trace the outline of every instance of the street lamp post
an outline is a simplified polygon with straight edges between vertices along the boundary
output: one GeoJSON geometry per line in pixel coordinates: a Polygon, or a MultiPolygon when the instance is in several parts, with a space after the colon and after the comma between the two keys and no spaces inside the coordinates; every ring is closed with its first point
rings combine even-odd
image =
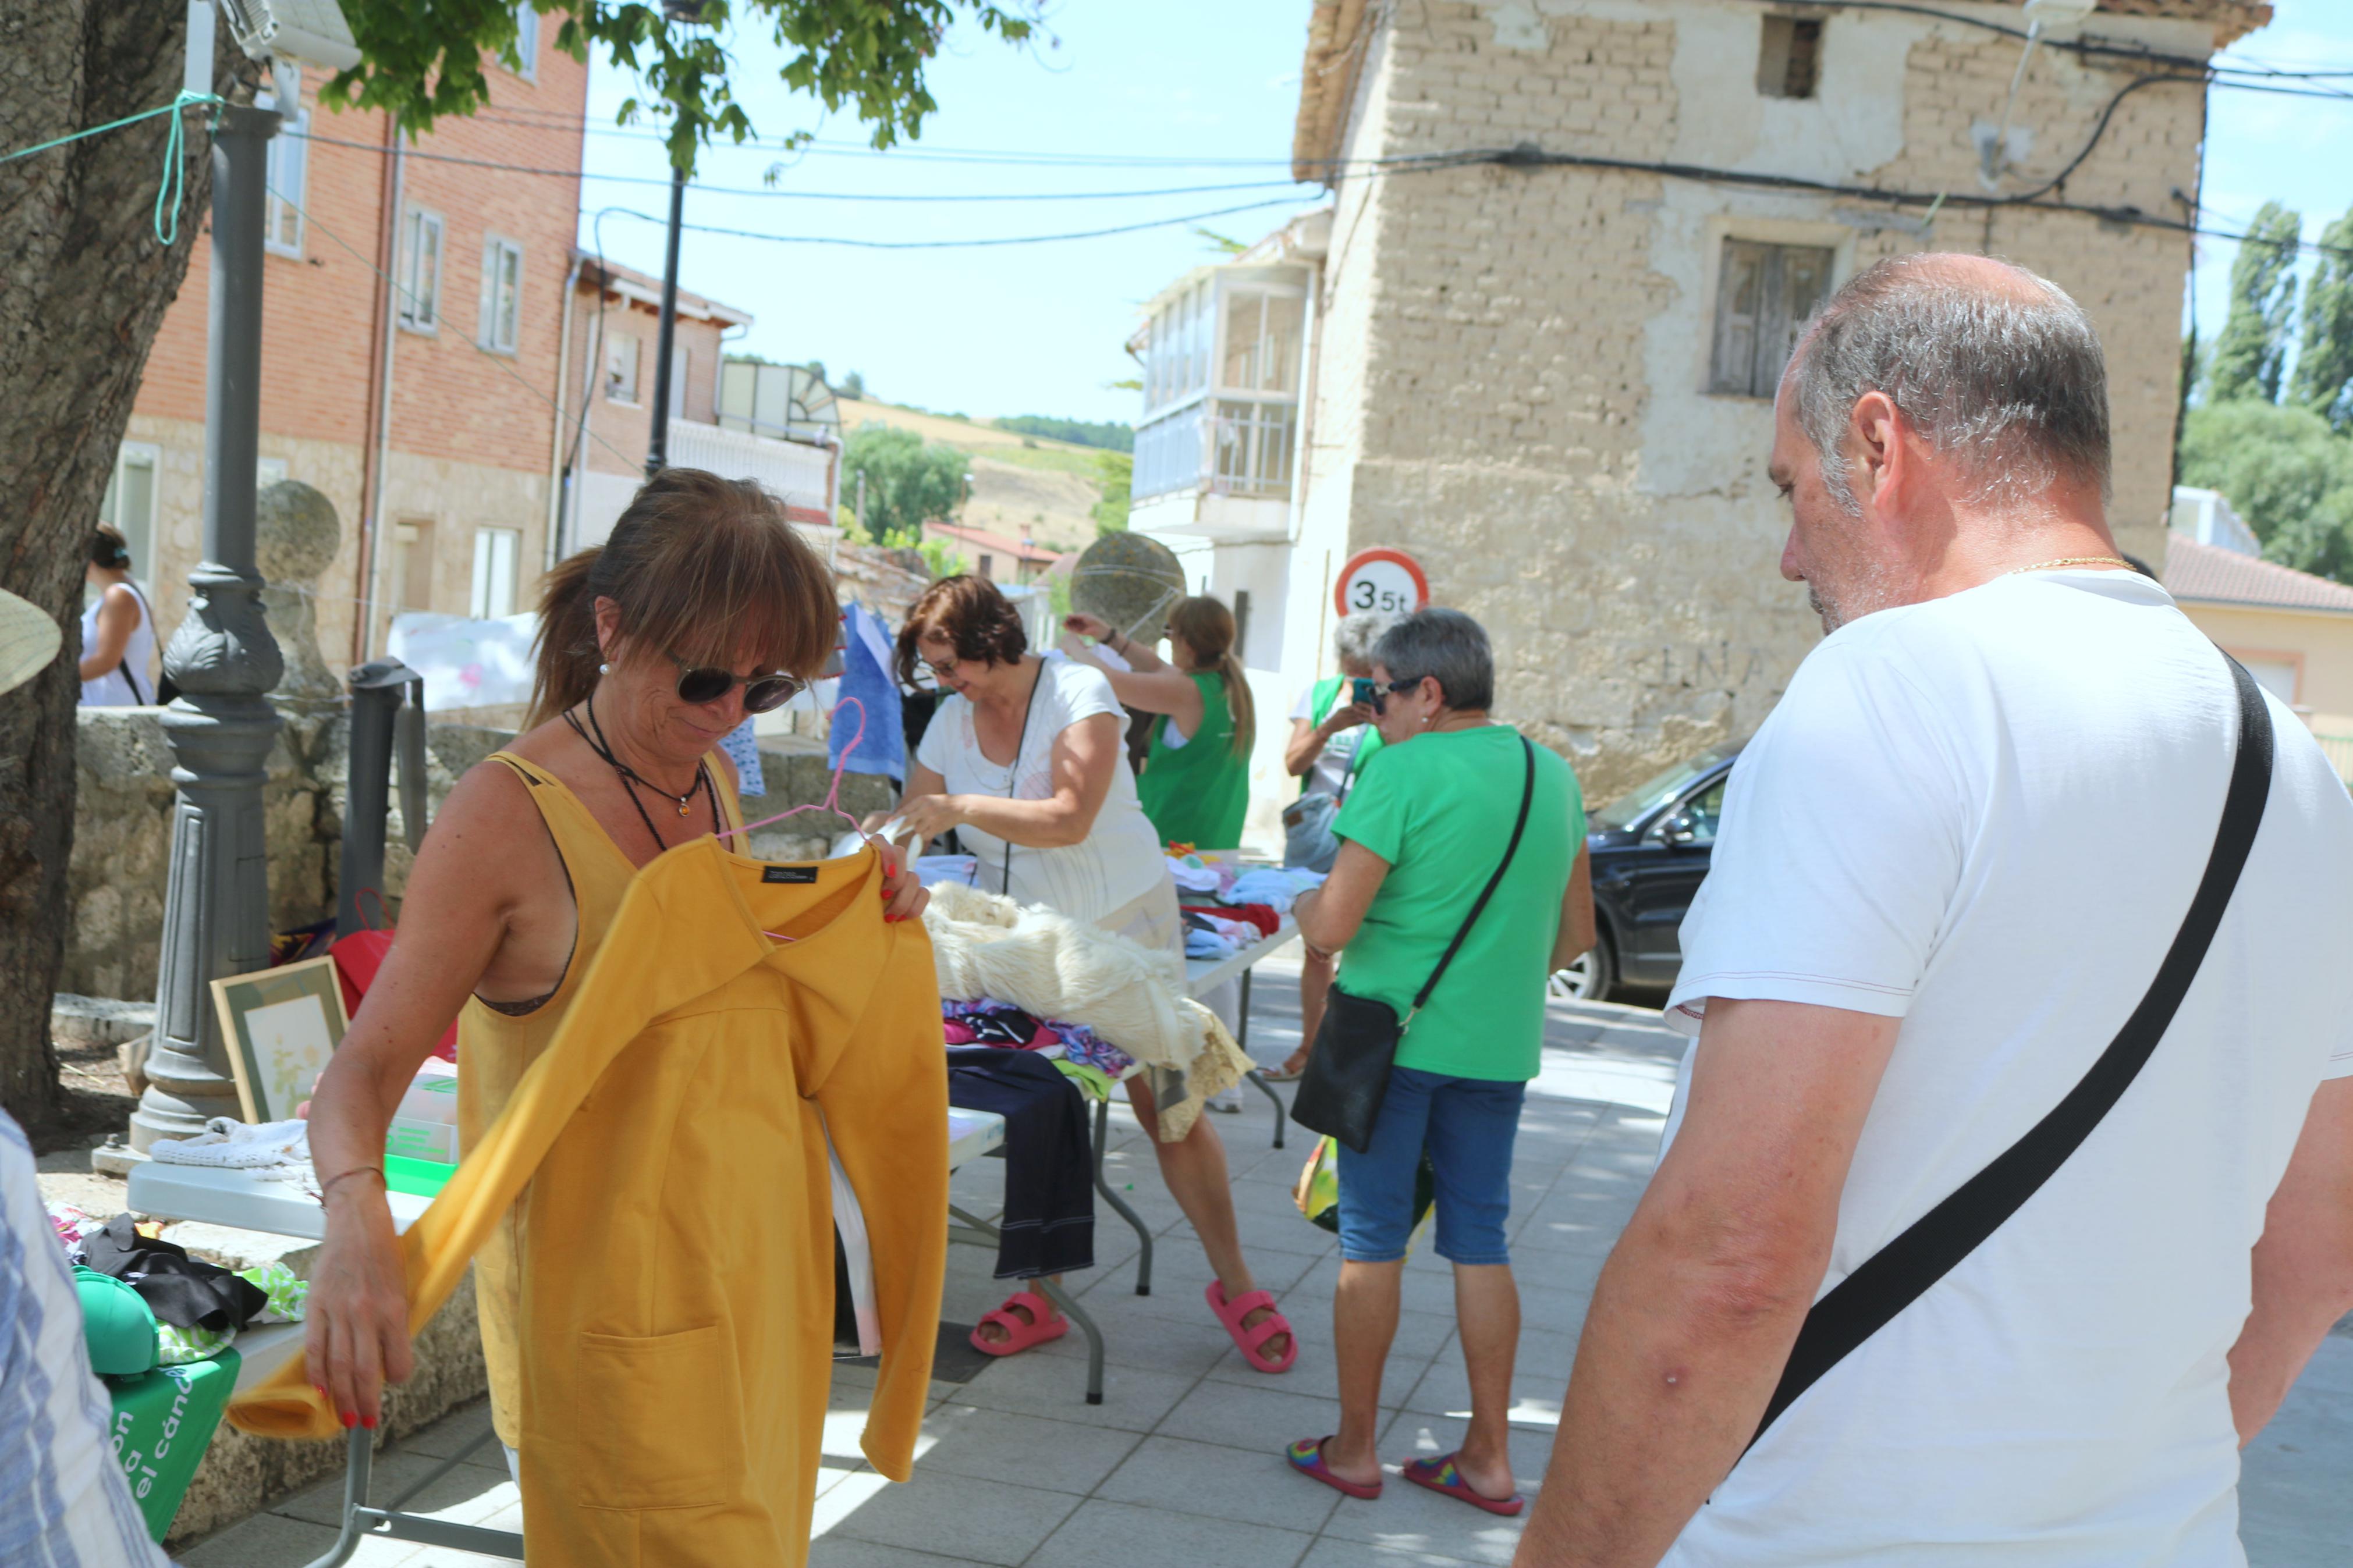
{"type": "Polygon", "coordinates": [[[667,467],[667,441],[673,391],[673,365],[680,253],[686,174],[673,165],[668,222],[665,267],[659,310],[651,429],[646,471],[649,479],[667,467]]]}
{"type": "Polygon", "coordinates": [[[210,980],[264,968],[269,963],[268,889],[262,795],[266,765],[281,721],[266,697],[282,676],[282,658],[267,623],[256,559],[256,504],[268,142],[281,122],[274,110],[222,107],[214,137],[204,503],[204,561],[191,573],[191,608],[165,650],[163,667],[182,692],[162,719],[177,763],[173,774],[177,789],[157,994],[155,1034],[146,1069],[150,1083],[131,1120],[131,1146],[142,1153],[156,1139],[200,1133],[207,1118],[241,1115],[227,1051],[209,995],[210,980]]]}

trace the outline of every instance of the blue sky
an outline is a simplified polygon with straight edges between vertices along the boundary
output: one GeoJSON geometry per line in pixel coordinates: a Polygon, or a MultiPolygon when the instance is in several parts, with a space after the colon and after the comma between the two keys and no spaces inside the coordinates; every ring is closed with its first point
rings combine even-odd
{"type": "MultiPolygon", "coordinates": [[[[777,196],[689,193],[686,221],[753,230],[899,240],[1067,233],[1271,201],[1277,205],[1206,220],[1219,232],[1251,240],[1321,199],[1320,188],[1292,184],[1287,163],[1308,5],[1301,0],[1195,0],[1182,7],[1086,0],[1061,7],[1049,26],[1060,46],[1017,48],[963,28],[929,73],[939,110],[903,152],[860,153],[865,132],[849,114],[826,118],[775,83],[779,54],[761,43],[739,49],[737,84],[763,136],[814,128],[823,148],[785,158],[770,148],[712,150],[698,168],[699,182],[754,190],[778,162],[777,196]],[[1077,194],[1247,184],[1258,188],[1115,200],[891,203],[814,199],[821,195],[1077,194]],[[941,159],[957,151],[1018,152],[1058,159],[1047,166],[941,159]],[[1070,157],[1200,161],[1073,166],[1070,157]]],[[[1134,374],[1123,347],[1141,301],[1212,252],[1187,226],[1059,244],[892,252],[686,235],[681,284],[751,311],[758,319],[744,346],[776,360],[822,360],[834,378],[857,369],[872,394],[943,411],[1133,420],[1137,395],[1104,384],[1134,374]]],[[[586,164],[593,173],[665,176],[658,143],[591,133],[586,164]]],[[[662,267],[659,226],[609,216],[602,226],[607,254],[652,274],[662,267]]],[[[608,203],[662,216],[664,190],[591,182],[584,187],[582,244],[594,242],[589,215],[608,203]]],[[[601,65],[591,79],[591,124],[606,124],[628,89],[621,74],[601,65]]]]}
{"type": "MultiPolygon", "coordinates": [[[[768,146],[707,152],[697,178],[712,185],[758,191],[772,166],[777,195],[691,192],[688,222],[768,233],[903,240],[1038,235],[1098,228],[1263,202],[1274,205],[1205,220],[1219,232],[1251,239],[1322,198],[1317,187],[1290,184],[1287,164],[1308,5],[1305,0],[1196,0],[1181,7],[1085,0],[1060,7],[1048,28],[1059,43],[1017,49],[963,28],[929,74],[940,110],[907,149],[876,155],[851,116],[825,117],[776,83],[777,52],[758,41],[739,47],[737,83],[768,146]],[[1253,187],[1133,198],[891,203],[826,196],[1012,195],[1031,197],[1239,184],[1253,187]],[[785,158],[773,139],[798,128],[818,132],[818,148],[785,158]],[[1010,153],[1051,160],[1030,163],[959,155],[1010,153]]],[[[754,312],[758,321],[743,346],[774,359],[822,361],[836,379],[854,368],[877,395],[944,411],[1133,419],[1136,395],[1106,384],[1134,373],[1121,347],[1140,301],[1211,252],[1183,225],[1103,238],[1001,247],[885,251],[687,234],[682,284],[754,312]]],[[[2212,91],[2204,190],[2209,226],[2234,229],[2273,197],[2305,212],[2308,238],[2353,203],[2353,100],[2341,101],[2212,91]]],[[[2234,59],[2289,69],[2353,68],[2353,6],[2343,0],[2275,0],[2276,20],[2230,52],[2234,59]]],[[[595,132],[586,139],[589,171],[660,179],[667,167],[651,135],[595,132]]],[[[596,242],[596,209],[614,205],[659,218],[667,196],[659,187],[589,181],[584,191],[583,245],[596,242]]],[[[658,226],[609,215],[601,225],[606,254],[652,274],[661,269],[658,226]]],[[[2222,317],[2233,244],[2201,239],[2195,278],[2202,325],[2209,335],[2222,317]]],[[[629,83],[602,63],[592,77],[591,124],[605,128],[629,83]]]]}
{"type": "MultiPolygon", "coordinates": [[[[2278,200],[2304,214],[2306,239],[2316,241],[2324,226],[2353,207],[2353,97],[2335,101],[2242,91],[2210,91],[2208,141],[2202,195],[2208,226],[2235,231],[2248,222],[2265,200],[2278,200]]],[[[2235,63],[2292,70],[2353,69],[2353,6],[2341,0],[2274,0],[2274,21],[2225,53],[2235,63]]],[[[2225,240],[2200,239],[2195,274],[2200,332],[2210,341],[2227,311],[2229,270],[2239,247],[2225,240]]],[[[2353,77],[2327,86],[2353,95],[2353,77]]]]}

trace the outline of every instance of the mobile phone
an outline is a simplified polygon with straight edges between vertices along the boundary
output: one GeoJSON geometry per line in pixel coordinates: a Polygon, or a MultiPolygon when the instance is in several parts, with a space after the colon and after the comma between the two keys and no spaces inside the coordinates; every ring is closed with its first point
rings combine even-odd
{"type": "Polygon", "coordinates": [[[1368,678],[1352,678],[1352,700],[1354,704],[1369,707],[1376,701],[1376,682],[1368,678]]]}

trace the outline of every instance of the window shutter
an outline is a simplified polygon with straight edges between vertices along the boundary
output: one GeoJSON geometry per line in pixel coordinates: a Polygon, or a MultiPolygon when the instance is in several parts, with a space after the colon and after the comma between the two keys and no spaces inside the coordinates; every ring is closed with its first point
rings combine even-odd
{"type": "Polygon", "coordinates": [[[1710,391],[1718,393],[1748,394],[1751,389],[1767,247],[1757,244],[1726,239],[1724,243],[1717,304],[1710,391]]]}

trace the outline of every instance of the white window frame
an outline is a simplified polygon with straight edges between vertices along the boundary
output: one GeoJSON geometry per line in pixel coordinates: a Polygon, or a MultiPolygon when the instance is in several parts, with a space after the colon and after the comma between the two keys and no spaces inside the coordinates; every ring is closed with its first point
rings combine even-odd
{"type": "Polygon", "coordinates": [[[440,307],[446,294],[447,223],[441,214],[420,206],[409,206],[403,217],[397,270],[398,323],[403,330],[427,335],[437,335],[443,312],[440,307]],[[421,297],[417,280],[426,240],[429,237],[433,282],[429,296],[421,297]]]}
{"type": "Polygon", "coordinates": [[[516,0],[513,11],[517,27],[516,53],[520,65],[514,73],[524,81],[536,81],[536,65],[540,41],[540,16],[531,0],[516,0]]]}
{"type": "MultiPolygon", "coordinates": [[[[286,86],[292,107],[281,110],[284,123],[266,146],[265,251],[296,258],[302,258],[304,232],[303,208],[307,205],[308,132],[311,121],[309,111],[301,106],[300,93],[301,78],[300,68],[280,67],[275,79],[286,86]],[[281,227],[290,226],[291,238],[281,238],[281,227]]],[[[273,89],[256,94],[257,108],[280,109],[279,94],[273,89]]]]}
{"type": "Polygon", "coordinates": [[[524,275],[524,249],[521,243],[492,233],[486,237],[482,257],[478,343],[487,351],[509,354],[517,353],[522,317],[522,296],[524,275]],[[507,310],[502,311],[501,296],[505,284],[504,264],[511,260],[512,289],[507,310]]]}
{"type": "Polygon", "coordinates": [[[618,405],[634,407],[639,405],[639,383],[642,372],[642,344],[637,334],[614,332],[607,336],[605,349],[606,362],[603,372],[604,393],[607,401],[618,405]],[[630,371],[627,384],[627,395],[620,395],[618,377],[614,374],[613,354],[625,343],[628,349],[630,371]]]}
{"type": "Polygon", "coordinates": [[[143,581],[153,581],[157,567],[153,558],[160,510],[161,447],[151,443],[124,441],[119,447],[117,458],[101,501],[100,517],[121,532],[132,553],[133,575],[143,581]],[[138,519],[125,519],[120,512],[124,470],[134,466],[145,468],[149,472],[146,515],[138,519]]]}
{"type": "Polygon", "coordinates": [[[522,530],[500,526],[485,526],[475,529],[472,573],[470,597],[470,619],[481,620],[504,617],[515,613],[521,556],[522,530]]]}

